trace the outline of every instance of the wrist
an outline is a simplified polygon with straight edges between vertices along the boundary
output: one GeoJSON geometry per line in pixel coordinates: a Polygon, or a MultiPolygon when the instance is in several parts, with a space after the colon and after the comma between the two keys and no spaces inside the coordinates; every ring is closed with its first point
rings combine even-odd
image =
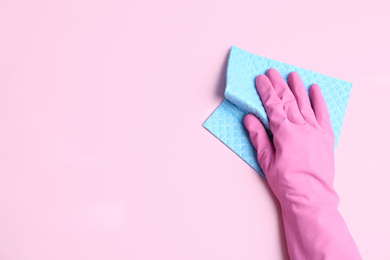
{"type": "Polygon", "coordinates": [[[286,189],[282,190],[280,189],[274,192],[279,201],[282,208],[286,210],[293,210],[296,208],[308,209],[317,210],[328,210],[332,209],[337,210],[339,203],[339,198],[336,192],[332,187],[325,189],[312,188],[306,187],[308,188],[298,190],[296,189],[286,189]]]}

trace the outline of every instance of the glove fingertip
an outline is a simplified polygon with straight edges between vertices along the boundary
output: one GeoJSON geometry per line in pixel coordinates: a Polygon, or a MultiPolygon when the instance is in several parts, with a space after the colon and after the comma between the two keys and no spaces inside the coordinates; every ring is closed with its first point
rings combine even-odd
{"type": "Polygon", "coordinates": [[[257,117],[252,114],[247,114],[246,116],[245,114],[244,120],[244,124],[248,131],[251,129],[252,129],[252,127],[255,121],[253,120],[258,120],[257,117]]]}

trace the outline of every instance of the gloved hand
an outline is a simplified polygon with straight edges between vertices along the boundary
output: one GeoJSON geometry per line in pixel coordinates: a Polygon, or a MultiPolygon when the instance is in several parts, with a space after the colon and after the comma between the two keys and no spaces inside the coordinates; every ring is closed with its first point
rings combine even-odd
{"type": "Polygon", "coordinates": [[[338,209],[339,199],[333,187],[335,169],[334,156],[334,146],[335,140],[326,103],[319,86],[315,83],[309,89],[311,100],[311,104],[303,82],[297,72],[292,72],[288,78],[288,85],[276,69],[269,69],[265,75],[261,75],[256,78],[256,87],[268,116],[273,137],[272,142],[267,134],[266,130],[256,116],[249,114],[245,116],[244,121],[252,142],[257,151],[258,161],[264,172],[271,188],[281,204],[284,225],[288,249],[291,259],[303,260],[328,259],[336,260],[341,259],[361,259],[359,252],[338,209]]]}

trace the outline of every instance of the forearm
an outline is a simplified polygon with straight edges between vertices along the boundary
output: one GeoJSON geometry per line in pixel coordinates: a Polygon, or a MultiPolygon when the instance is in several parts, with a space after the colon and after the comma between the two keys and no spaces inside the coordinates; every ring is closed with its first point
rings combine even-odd
{"type": "Polygon", "coordinates": [[[332,204],[322,205],[307,205],[291,203],[282,203],[282,212],[287,244],[290,256],[292,260],[301,260],[306,259],[315,260],[319,259],[323,260],[327,259],[338,260],[338,259],[349,260],[362,259],[354,241],[341,215],[337,209],[337,205],[332,204]]]}

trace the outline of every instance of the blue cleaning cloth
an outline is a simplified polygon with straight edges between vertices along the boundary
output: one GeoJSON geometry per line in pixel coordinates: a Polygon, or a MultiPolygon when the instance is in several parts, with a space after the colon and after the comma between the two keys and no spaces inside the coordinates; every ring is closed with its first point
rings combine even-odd
{"type": "Polygon", "coordinates": [[[251,143],[248,133],[243,123],[243,119],[246,114],[251,113],[258,117],[268,131],[270,131],[269,122],[266,113],[256,89],[255,84],[255,78],[261,74],[265,74],[268,69],[273,68],[277,69],[286,80],[288,75],[293,71],[298,72],[307,90],[313,83],[317,83],[321,88],[323,94],[327,104],[335,137],[335,147],[337,146],[346,109],[352,86],[352,83],[348,82],[295,66],[253,54],[236,47],[232,46],[230,53],[227,71],[227,75],[225,95],[225,99],[221,104],[206,121],[203,126],[218,138],[258,172],[262,175],[265,176],[259,164],[258,164],[256,151],[251,143]]]}

